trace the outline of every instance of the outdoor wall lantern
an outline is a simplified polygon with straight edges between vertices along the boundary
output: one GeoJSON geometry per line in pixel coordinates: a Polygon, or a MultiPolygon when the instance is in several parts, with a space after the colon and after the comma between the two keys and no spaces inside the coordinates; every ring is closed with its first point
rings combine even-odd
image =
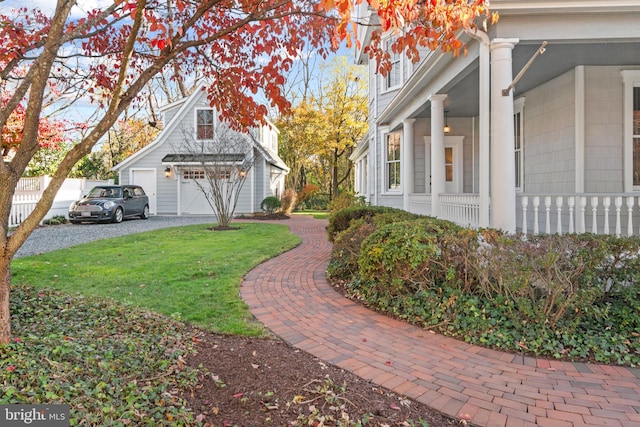
{"type": "Polygon", "coordinates": [[[450,133],[451,129],[449,125],[448,124],[448,118],[447,120],[448,114],[448,110],[445,110],[445,122],[444,129],[443,129],[445,134],[450,133]]]}
{"type": "Polygon", "coordinates": [[[164,174],[166,178],[169,178],[171,175],[171,169],[170,167],[166,167],[164,171],[164,174]]]}

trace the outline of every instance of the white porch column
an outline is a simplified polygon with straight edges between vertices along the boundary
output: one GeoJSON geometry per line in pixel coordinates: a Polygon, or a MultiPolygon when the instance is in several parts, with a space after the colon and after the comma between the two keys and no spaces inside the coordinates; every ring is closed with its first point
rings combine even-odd
{"type": "Polygon", "coordinates": [[[479,37],[480,41],[479,64],[479,206],[479,226],[484,228],[489,227],[490,223],[490,113],[490,43],[487,35],[482,33],[483,37],[479,37]]]}
{"type": "Polygon", "coordinates": [[[414,192],[414,170],[415,166],[414,155],[414,137],[413,126],[416,119],[404,119],[403,124],[402,159],[401,158],[402,172],[403,204],[403,209],[408,212],[410,205],[409,200],[410,194],[414,192]]]}
{"type": "Polygon", "coordinates": [[[432,216],[439,217],[441,213],[441,209],[440,194],[445,192],[446,175],[445,172],[445,148],[444,125],[444,101],[448,95],[445,94],[436,94],[430,97],[431,105],[431,183],[432,205],[432,216]]]}
{"type": "Polygon", "coordinates": [[[492,226],[510,233],[515,233],[516,228],[515,159],[514,155],[513,90],[504,97],[502,90],[510,86],[513,78],[512,67],[512,50],[519,39],[493,39],[491,46],[491,104],[492,108],[491,123],[491,208],[492,226]]]}

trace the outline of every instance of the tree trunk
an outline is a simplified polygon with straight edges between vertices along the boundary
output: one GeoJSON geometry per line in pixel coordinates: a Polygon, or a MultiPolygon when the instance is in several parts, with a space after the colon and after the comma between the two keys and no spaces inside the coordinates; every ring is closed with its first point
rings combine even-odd
{"type": "Polygon", "coordinates": [[[9,344],[11,340],[10,304],[9,303],[10,292],[11,274],[10,267],[11,257],[2,256],[0,259],[0,333],[0,345],[9,344]]]}

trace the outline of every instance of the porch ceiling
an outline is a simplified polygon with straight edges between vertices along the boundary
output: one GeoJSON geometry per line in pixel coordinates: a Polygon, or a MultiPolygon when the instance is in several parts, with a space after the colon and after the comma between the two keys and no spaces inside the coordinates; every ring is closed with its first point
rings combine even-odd
{"type": "MultiPolygon", "coordinates": [[[[529,69],[523,76],[514,89],[514,98],[529,90],[570,70],[579,65],[594,66],[620,65],[631,66],[640,66],[640,42],[592,43],[576,43],[568,44],[550,42],[547,46],[544,54],[538,56],[529,69]]],[[[478,115],[479,81],[478,61],[474,65],[474,69],[458,82],[444,87],[439,93],[446,93],[445,109],[449,111],[449,117],[470,117],[478,115]]],[[[514,77],[518,74],[540,46],[541,42],[533,44],[517,44],[513,51],[513,73],[514,77]]],[[[431,117],[430,104],[426,103],[423,107],[414,114],[414,118],[431,117]]]]}

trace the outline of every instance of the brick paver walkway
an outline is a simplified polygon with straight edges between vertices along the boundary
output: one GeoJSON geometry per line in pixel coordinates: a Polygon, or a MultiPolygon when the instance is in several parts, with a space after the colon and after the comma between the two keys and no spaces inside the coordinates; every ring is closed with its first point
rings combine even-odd
{"type": "Polygon", "coordinates": [[[285,223],[304,240],[300,246],[262,264],[247,275],[242,285],[241,294],[255,316],[273,332],[296,347],[402,395],[408,396],[450,416],[468,419],[473,426],[640,426],[640,369],[612,366],[542,360],[489,350],[435,334],[380,315],[342,297],[326,282],[325,273],[332,245],[327,241],[326,222],[305,216],[296,216],[285,223]]]}

